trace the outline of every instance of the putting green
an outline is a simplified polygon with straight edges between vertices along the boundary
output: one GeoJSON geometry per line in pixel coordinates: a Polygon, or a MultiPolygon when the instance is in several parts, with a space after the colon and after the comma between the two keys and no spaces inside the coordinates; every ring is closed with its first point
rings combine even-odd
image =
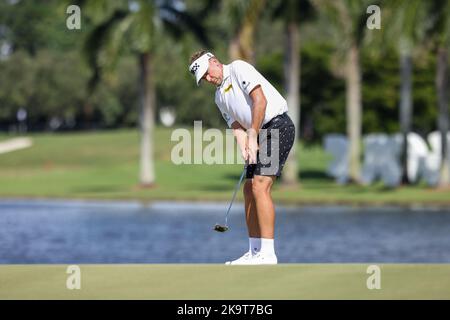
{"type": "Polygon", "coordinates": [[[0,265],[0,299],[181,299],[210,299],[214,300],[229,299],[450,299],[450,264],[379,264],[380,289],[367,289],[367,279],[377,274],[367,272],[369,264],[282,264],[274,266],[229,266],[208,264],[134,264],[79,265],[81,289],[68,290],[66,280],[75,278],[75,274],[67,273],[68,265],[0,265]]]}

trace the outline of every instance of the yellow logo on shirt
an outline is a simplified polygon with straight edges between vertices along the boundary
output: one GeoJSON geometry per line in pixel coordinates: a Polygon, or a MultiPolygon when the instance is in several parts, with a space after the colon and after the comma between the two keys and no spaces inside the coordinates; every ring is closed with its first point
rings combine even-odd
{"type": "Polygon", "coordinates": [[[229,91],[231,88],[232,90],[232,84],[230,84],[224,91],[225,93],[229,91]]]}

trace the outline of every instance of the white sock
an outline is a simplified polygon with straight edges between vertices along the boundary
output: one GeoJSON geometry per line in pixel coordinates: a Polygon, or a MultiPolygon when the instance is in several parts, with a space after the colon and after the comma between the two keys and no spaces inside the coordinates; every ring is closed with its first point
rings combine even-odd
{"type": "Polygon", "coordinates": [[[261,247],[261,238],[254,238],[250,237],[249,240],[249,251],[253,254],[255,254],[260,251],[261,247]]]}
{"type": "Polygon", "coordinates": [[[275,254],[274,245],[274,239],[262,238],[261,239],[261,247],[260,252],[263,254],[275,254]]]}

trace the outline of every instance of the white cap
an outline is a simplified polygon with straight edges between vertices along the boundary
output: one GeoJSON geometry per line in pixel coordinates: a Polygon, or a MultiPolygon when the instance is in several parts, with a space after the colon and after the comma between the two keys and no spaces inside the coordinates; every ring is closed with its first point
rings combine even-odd
{"type": "Polygon", "coordinates": [[[207,71],[209,66],[209,59],[215,56],[211,53],[209,51],[198,58],[194,61],[192,63],[189,67],[189,71],[193,74],[195,75],[197,85],[199,85],[200,81],[204,75],[207,71]]]}

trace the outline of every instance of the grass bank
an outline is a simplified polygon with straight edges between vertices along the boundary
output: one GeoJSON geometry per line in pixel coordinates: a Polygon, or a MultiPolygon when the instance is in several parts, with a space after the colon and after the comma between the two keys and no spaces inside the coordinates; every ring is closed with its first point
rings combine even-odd
{"type": "MultiPolygon", "coordinates": [[[[241,172],[243,165],[176,165],[171,162],[171,149],[177,143],[170,140],[172,129],[157,128],[155,138],[156,173],[157,177],[156,187],[148,189],[141,188],[138,183],[139,161],[139,136],[136,130],[121,130],[94,132],[49,134],[31,134],[34,145],[30,148],[0,155],[0,198],[68,198],[91,199],[136,199],[145,201],[162,200],[219,201],[228,201],[241,172]]],[[[299,144],[298,158],[301,184],[296,187],[284,188],[279,183],[275,186],[273,196],[277,203],[297,204],[408,205],[414,204],[433,205],[450,205],[450,190],[437,190],[420,185],[388,189],[381,184],[366,187],[353,185],[347,186],[338,185],[324,174],[326,167],[331,158],[320,146],[305,147],[299,144]]],[[[0,140],[8,139],[7,135],[1,135],[0,140]]],[[[242,195],[238,194],[238,200],[243,200],[242,195]]]]}

